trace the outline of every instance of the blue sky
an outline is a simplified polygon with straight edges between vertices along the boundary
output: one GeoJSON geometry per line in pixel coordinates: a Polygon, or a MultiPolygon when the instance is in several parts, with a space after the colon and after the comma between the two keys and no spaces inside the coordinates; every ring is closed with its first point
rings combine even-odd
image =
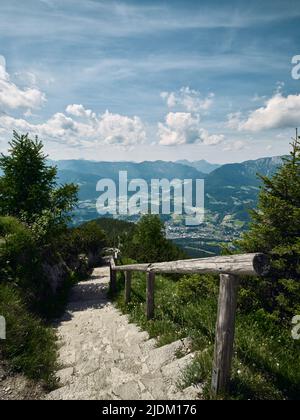
{"type": "Polygon", "coordinates": [[[100,160],[148,160],[205,159],[215,162],[230,162],[286,153],[295,126],[300,124],[300,81],[292,78],[292,57],[300,55],[299,36],[300,4],[299,0],[231,1],[174,1],[28,0],[24,1],[0,0],[0,149],[5,152],[12,129],[38,134],[43,140],[51,158],[80,158],[100,160]]]}

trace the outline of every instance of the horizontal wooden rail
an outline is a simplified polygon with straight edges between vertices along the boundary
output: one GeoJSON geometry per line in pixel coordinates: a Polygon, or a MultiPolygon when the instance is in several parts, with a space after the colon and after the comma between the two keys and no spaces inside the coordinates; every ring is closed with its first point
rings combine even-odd
{"type": "Polygon", "coordinates": [[[154,299],[155,277],[155,273],[175,273],[180,274],[205,273],[220,274],[220,285],[214,355],[211,390],[216,395],[227,390],[229,384],[233,350],[235,326],[236,308],[238,292],[239,276],[250,275],[265,276],[269,274],[270,270],[270,264],[269,259],[266,255],[259,253],[253,253],[251,254],[246,254],[226,256],[220,256],[209,258],[183,260],[167,262],[116,266],[113,257],[109,257],[110,265],[110,290],[114,292],[116,289],[116,272],[125,272],[125,301],[127,305],[130,301],[131,297],[131,272],[143,272],[147,273],[146,289],[146,314],[148,321],[154,317],[154,299]]]}
{"type": "Polygon", "coordinates": [[[132,272],[147,272],[149,267],[153,266],[151,265],[153,264],[134,264],[130,265],[115,266],[115,271],[127,272],[125,271],[132,272]]]}
{"type": "Polygon", "coordinates": [[[252,254],[247,254],[212,257],[213,258],[191,259],[167,262],[147,264],[137,264],[118,266],[114,267],[116,271],[132,271],[143,272],[152,271],[156,273],[177,273],[181,274],[196,273],[232,274],[235,275],[254,275],[263,276],[268,274],[270,268],[269,259],[264,254],[258,253],[254,253],[252,254]]]}

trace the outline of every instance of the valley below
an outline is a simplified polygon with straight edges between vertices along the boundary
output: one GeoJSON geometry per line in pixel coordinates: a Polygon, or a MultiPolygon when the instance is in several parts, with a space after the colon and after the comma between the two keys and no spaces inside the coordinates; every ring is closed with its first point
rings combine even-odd
{"type": "MultiPolygon", "coordinates": [[[[117,185],[120,171],[126,171],[129,181],[133,179],[144,179],[149,185],[152,178],[172,180],[177,179],[183,180],[188,179],[204,179],[205,215],[204,222],[197,226],[186,226],[184,216],[160,215],[165,223],[167,237],[181,247],[192,258],[207,257],[219,254],[223,246],[230,246],[247,229],[250,219],[249,211],[256,207],[260,188],[262,182],[260,176],[271,176],[281,164],[282,160],[280,157],[269,157],[240,163],[226,164],[221,166],[210,164],[204,161],[190,162],[186,161],[172,162],[159,161],[138,163],[132,162],[99,162],[80,160],[70,160],[53,162],[58,166],[59,182],[73,182],[79,186],[79,202],[74,214],[74,225],[102,217],[97,213],[96,202],[100,194],[96,189],[97,182],[101,179],[107,178],[113,180],[117,185]]],[[[103,217],[111,217],[121,220],[135,222],[139,219],[139,215],[111,215],[107,214],[103,217]]],[[[119,197],[117,205],[123,198],[119,197]]]]}

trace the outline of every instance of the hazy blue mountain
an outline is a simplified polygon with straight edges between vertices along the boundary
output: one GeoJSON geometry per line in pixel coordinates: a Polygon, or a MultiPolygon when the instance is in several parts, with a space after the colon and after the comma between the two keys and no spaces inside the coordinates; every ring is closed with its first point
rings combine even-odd
{"type": "Polygon", "coordinates": [[[177,163],[161,161],[153,161],[155,162],[146,161],[141,163],[129,162],[98,162],[82,160],[64,160],[60,161],[51,161],[51,164],[55,164],[58,169],[58,178],[60,183],[73,182],[80,186],[79,197],[80,200],[94,200],[100,194],[96,192],[96,185],[97,181],[103,178],[108,178],[114,180],[118,186],[119,171],[127,171],[129,180],[135,178],[141,178],[148,182],[154,178],[162,179],[163,178],[170,180],[177,178],[182,179],[191,179],[204,178],[206,175],[189,166],[182,165],[177,163]]]}
{"type": "Polygon", "coordinates": [[[132,162],[97,162],[85,160],[62,160],[52,163],[56,164],[60,172],[66,170],[83,174],[96,175],[100,178],[105,178],[118,179],[119,171],[128,171],[128,179],[137,178],[141,178],[147,180],[154,178],[163,178],[172,179],[177,178],[182,179],[186,178],[191,179],[199,178],[204,178],[206,175],[192,167],[172,162],[160,161],[145,161],[140,163],[132,162]]]}
{"type": "MultiPolygon", "coordinates": [[[[249,218],[249,210],[256,207],[260,187],[262,182],[257,174],[271,176],[282,162],[281,157],[265,158],[237,163],[223,165],[206,174],[200,172],[194,167],[182,163],[161,161],[136,163],[132,162],[100,162],[81,160],[75,160],[49,161],[58,167],[58,179],[60,183],[74,182],[79,185],[79,206],[74,212],[74,223],[78,223],[99,218],[95,205],[99,194],[96,190],[96,185],[99,179],[105,178],[114,179],[118,185],[119,171],[128,171],[128,179],[141,178],[149,182],[152,178],[183,179],[205,178],[205,210],[206,214],[205,221],[201,226],[186,227],[183,218],[176,219],[174,223],[168,216],[164,216],[167,226],[168,237],[184,248],[191,257],[199,257],[219,254],[223,243],[231,243],[234,239],[238,238],[243,230],[247,229],[249,218]]],[[[139,216],[131,216],[129,220],[136,221],[139,216]]],[[[202,170],[208,170],[203,165],[202,170]]],[[[127,215],[122,218],[128,220],[127,215]]]]}
{"type": "Polygon", "coordinates": [[[207,202],[206,203],[207,208],[213,212],[218,213],[221,218],[227,215],[231,215],[240,220],[248,220],[248,210],[256,206],[259,190],[262,182],[258,175],[271,176],[282,163],[282,158],[278,157],[273,157],[269,158],[262,158],[257,160],[247,161],[241,163],[227,164],[215,170],[207,176],[205,186],[207,202]]]}
{"type": "Polygon", "coordinates": [[[205,160],[192,161],[184,160],[179,160],[175,162],[181,164],[192,167],[203,173],[208,174],[210,173],[221,166],[223,165],[218,164],[214,164],[210,163],[205,160]]]}
{"type": "Polygon", "coordinates": [[[206,208],[214,214],[216,222],[227,216],[243,221],[248,220],[248,210],[256,205],[259,189],[261,182],[257,174],[272,175],[281,162],[281,158],[273,157],[231,164],[226,164],[205,175],[193,167],[179,163],[160,161],[136,163],[132,162],[98,162],[82,160],[65,160],[53,162],[58,166],[59,182],[75,182],[80,186],[79,199],[94,202],[97,196],[96,187],[97,181],[102,178],[109,178],[118,181],[119,171],[128,171],[128,179],[141,178],[149,181],[153,178],[166,178],[170,180],[175,178],[184,179],[190,179],[205,178],[206,208]]]}
{"type": "Polygon", "coordinates": [[[259,185],[260,181],[257,175],[258,173],[262,175],[267,176],[272,175],[278,166],[280,166],[282,162],[282,157],[268,157],[266,158],[262,158],[255,160],[251,160],[240,163],[227,164],[223,165],[215,170],[207,176],[207,181],[211,186],[214,185],[222,186],[227,185],[243,186],[244,185],[259,185]]]}

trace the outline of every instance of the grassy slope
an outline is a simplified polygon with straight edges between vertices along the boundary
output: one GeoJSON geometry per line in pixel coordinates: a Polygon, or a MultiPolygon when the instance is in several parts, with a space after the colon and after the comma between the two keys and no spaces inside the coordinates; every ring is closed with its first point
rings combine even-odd
{"type": "Polygon", "coordinates": [[[57,381],[55,377],[55,372],[58,368],[57,359],[57,339],[54,331],[51,325],[51,321],[55,318],[59,318],[63,313],[68,300],[69,293],[72,286],[77,280],[74,276],[65,281],[64,285],[53,298],[49,298],[44,304],[42,312],[43,316],[34,315],[27,307],[21,295],[14,286],[8,283],[4,284],[0,284],[0,314],[6,318],[6,340],[0,341],[0,358],[5,360],[9,366],[13,371],[23,373],[27,377],[36,381],[40,381],[47,391],[57,387],[57,381]]]}
{"type": "MultiPolygon", "coordinates": [[[[205,276],[204,282],[198,275],[182,277],[178,282],[166,277],[158,276],[156,280],[155,305],[156,309],[155,320],[147,322],[145,318],[145,279],[143,274],[137,273],[133,275],[132,288],[132,302],[125,308],[123,294],[124,281],[122,273],[118,278],[118,292],[115,298],[121,310],[129,314],[131,321],[135,322],[148,331],[151,337],[158,337],[159,345],[164,345],[177,339],[189,336],[193,339],[193,348],[199,352],[193,364],[183,374],[182,385],[186,386],[200,381],[205,383],[205,397],[210,398],[209,388],[212,363],[217,305],[218,283],[217,279],[211,276],[205,276]]],[[[244,314],[239,311],[237,318],[235,348],[230,396],[223,396],[232,399],[300,399],[300,342],[292,340],[289,328],[285,329],[277,325],[264,313],[260,312],[249,314],[244,314]]]]}
{"type": "Polygon", "coordinates": [[[23,302],[21,297],[12,286],[5,284],[0,284],[0,314],[6,318],[6,340],[1,342],[1,357],[8,361],[9,366],[15,371],[24,373],[28,378],[36,380],[41,380],[48,388],[52,388],[55,384],[54,372],[56,368],[56,354],[57,350],[56,343],[56,338],[53,329],[47,326],[36,316],[30,313],[23,302]]]}

